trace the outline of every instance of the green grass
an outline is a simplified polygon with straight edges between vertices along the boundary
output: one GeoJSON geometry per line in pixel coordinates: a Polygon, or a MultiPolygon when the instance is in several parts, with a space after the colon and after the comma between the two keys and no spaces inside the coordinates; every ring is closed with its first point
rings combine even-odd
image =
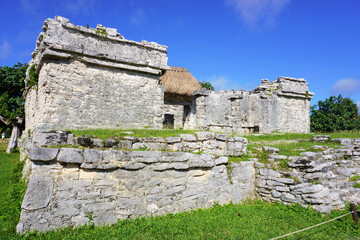
{"type": "Polygon", "coordinates": [[[120,140],[126,136],[132,136],[140,138],[145,137],[163,137],[178,136],[181,134],[191,134],[200,130],[191,130],[169,129],[84,129],[82,130],[69,130],[77,137],[88,135],[92,135],[96,138],[104,140],[111,138],[120,140]],[[135,134],[127,134],[124,132],[132,132],[135,134]]]}
{"type": "MultiPolygon", "coordinates": [[[[312,210],[303,208],[298,205],[287,206],[280,204],[271,204],[258,201],[238,205],[230,204],[223,206],[216,205],[212,208],[174,214],[170,214],[160,217],[150,217],[121,221],[117,224],[109,227],[95,227],[91,226],[78,228],[68,228],[56,231],[45,233],[31,233],[22,239],[118,239],[257,239],[268,239],[314,225],[321,222],[328,220],[349,211],[333,212],[329,216],[325,216],[312,210]]],[[[351,215],[314,229],[300,233],[285,239],[347,239],[354,238],[360,234],[359,227],[353,223],[351,215]]],[[[20,239],[20,235],[15,238],[20,239]]]]}
{"type": "Polygon", "coordinates": [[[284,140],[305,139],[312,139],[313,134],[314,135],[330,135],[330,138],[360,138],[360,131],[338,131],[340,132],[324,133],[320,133],[318,132],[310,134],[294,133],[274,134],[253,134],[243,135],[243,137],[245,137],[250,141],[254,142],[255,141],[269,141],[284,140]]]}
{"type": "Polygon", "coordinates": [[[254,134],[244,135],[242,136],[248,139],[248,141],[254,142],[257,141],[270,141],[285,140],[304,139],[311,139],[313,134],[307,134],[289,133],[285,133],[283,134],[263,134],[265,135],[259,134],[254,134]]]}
{"type": "Polygon", "coordinates": [[[15,233],[16,225],[19,219],[21,202],[25,191],[25,184],[23,180],[21,180],[23,164],[19,160],[19,153],[13,153],[9,154],[5,153],[6,148],[7,144],[3,143],[0,143],[0,239],[10,239],[14,237],[15,233]]]}
{"type": "Polygon", "coordinates": [[[330,135],[331,138],[360,138],[360,131],[338,131],[340,132],[327,133],[323,134],[319,133],[319,135],[330,135]]]}
{"type": "Polygon", "coordinates": [[[295,142],[293,143],[283,143],[271,144],[271,146],[279,149],[279,153],[280,155],[291,156],[299,156],[301,152],[305,152],[310,151],[314,152],[323,151],[320,149],[314,149],[313,147],[314,145],[318,145],[330,147],[337,147],[341,145],[337,143],[328,142],[328,143],[307,142],[295,142]],[[304,150],[299,150],[302,149],[304,150]]]}

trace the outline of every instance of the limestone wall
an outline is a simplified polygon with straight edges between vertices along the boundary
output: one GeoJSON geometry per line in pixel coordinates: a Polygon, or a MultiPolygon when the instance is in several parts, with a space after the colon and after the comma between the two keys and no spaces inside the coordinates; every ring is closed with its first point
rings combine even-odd
{"type": "MultiPolygon", "coordinates": [[[[34,65],[38,76],[36,86],[28,86],[26,100],[26,130],[39,131],[80,128],[112,128],[116,127],[127,128],[139,128],[144,126],[158,128],[162,128],[164,97],[163,88],[159,83],[159,77],[163,70],[167,70],[167,47],[154,43],[144,41],[140,43],[124,39],[115,29],[107,28],[100,25],[95,29],[78,26],[69,23],[67,19],[59,17],[55,19],[47,19],[44,24],[44,33],[40,33],[30,66],[34,65]]],[[[28,71],[28,82],[30,77],[28,71]]]]}
{"type": "Polygon", "coordinates": [[[171,212],[172,213],[211,206],[215,203],[225,204],[231,202],[237,203],[246,198],[254,198],[255,171],[252,162],[233,164],[228,173],[226,165],[228,161],[228,157],[214,157],[213,155],[178,152],[104,150],[64,148],[30,148],[29,157],[31,164],[31,174],[27,191],[23,200],[20,221],[16,230],[21,233],[27,231],[35,230],[44,231],[61,227],[85,224],[89,222],[88,214],[93,214],[95,225],[116,223],[118,219],[123,219],[149,215],[161,215],[171,212]]]}
{"type": "Polygon", "coordinates": [[[352,180],[351,178],[360,175],[360,139],[334,139],[333,141],[345,144],[337,149],[318,146],[319,152],[304,152],[299,156],[291,156],[289,157],[278,155],[274,148],[263,147],[262,151],[268,151],[273,153],[268,156],[269,163],[265,164],[257,162],[255,165],[257,169],[257,192],[262,199],[273,202],[282,202],[286,204],[298,203],[306,207],[310,206],[320,212],[329,212],[334,209],[340,209],[344,208],[346,203],[360,204],[360,189],[356,188],[354,184],[360,180],[356,178],[352,180]],[[279,168],[278,164],[281,159],[287,159],[287,168],[279,168]]]}
{"type": "Polygon", "coordinates": [[[264,79],[261,85],[251,92],[245,91],[218,91],[218,92],[203,90],[197,91],[193,94],[197,97],[195,101],[196,110],[192,112],[192,116],[193,121],[185,124],[185,127],[190,129],[197,128],[213,131],[246,133],[251,132],[270,133],[274,131],[285,132],[293,132],[306,133],[310,132],[310,103],[313,93],[308,92],[308,84],[302,79],[280,77],[276,82],[270,82],[264,79]]]}
{"type": "Polygon", "coordinates": [[[164,114],[169,114],[174,115],[174,126],[172,126],[176,129],[182,129],[184,124],[183,125],[184,119],[184,105],[178,104],[173,104],[165,103],[164,106],[164,114]]]}
{"type": "Polygon", "coordinates": [[[146,150],[169,151],[198,152],[220,156],[241,156],[247,153],[247,139],[242,137],[228,137],[224,134],[218,134],[211,132],[197,132],[194,134],[182,134],[178,137],[146,137],[140,138],[129,136],[124,137],[122,140],[108,139],[104,140],[87,137],[74,137],[74,135],[69,132],[63,131],[56,131],[58,132],[42,133],[36,133],[32,135],[31,139],[22,139],[20,144],[24,147],[20,150],[28,155],[28,149],[32,147],[42,147],[61,146],[65,145],[77,147],[98,148],[108,148],[126,150],[146,150]]]}

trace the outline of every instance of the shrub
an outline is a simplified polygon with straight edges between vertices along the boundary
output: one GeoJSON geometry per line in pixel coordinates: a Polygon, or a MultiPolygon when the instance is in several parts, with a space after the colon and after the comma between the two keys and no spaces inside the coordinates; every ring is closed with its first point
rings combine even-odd
{"type": "Polygon", "coordinates": [[[332,96],[324,101],[319,101],[318,104],[311,107],[311,114],[310,118],[311,122],[311,131],[327,132],[331,132],[345,130],[355,130],[360,129],[360,119],[357,105],[349,98],[343,98],[340,94],[338,97],[332,96]]]}
{"type": "Polygon", "coordinates": [[[209,82],[208,82],[202,81],[204,82],[200,82],[201,87],[204,89],[210,90],[214,91],[215,90],[211,83],[209,82]]]}

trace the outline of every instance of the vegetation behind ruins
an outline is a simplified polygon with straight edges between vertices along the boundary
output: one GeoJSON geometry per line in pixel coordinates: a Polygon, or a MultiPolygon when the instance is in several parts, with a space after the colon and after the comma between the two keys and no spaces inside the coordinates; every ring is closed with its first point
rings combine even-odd
{"type": "Polygon", "coordinates": [[[347,130],[360,130],[360,119],[358,106],[349,98],[343,98],[340,94],[338,97],[334,96],[331,96],[323,101],[320,101],[315,105],[311,107],[311,117],[310,115],[311,124],[310,125],[311,131],[318,132],[331,132],[347,130]]]}

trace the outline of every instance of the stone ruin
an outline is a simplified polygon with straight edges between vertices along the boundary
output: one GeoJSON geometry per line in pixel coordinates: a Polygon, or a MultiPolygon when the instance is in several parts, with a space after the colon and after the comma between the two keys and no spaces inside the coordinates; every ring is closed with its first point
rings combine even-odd
{"type": "Polygon", "coordinates": [[[273,131],[309,133],[309,109],[312,96],[304,79],[281,77],[273,83],[262,79],[262,84],[253,91],[219,91],[195,90],[191,96],[178,96],[164,99],[164,87],[158,79],[171,68],[167,65],[167,47],[156,43],[144,41],[138,42],[127,40],[114,29],[98,25],[95,29],[73,25],[67,18],[57,17],[45,20],[43,30],[38,39],[27,74],[26,101],[26,128],[20,141],[21,155],[26,161],[24,170],[29,177],[28,188],[23,201],[21,215],[17,230],[21,233],[34,230],[44,231],[69,226],[87,224],[92,213],[96,225],[115,223],[119,219],[150,215],[159,215],[211,206],[215,203],[238,203],[245,199],[254,198],[259,194],[265,199],[289,202],[287,192],[269,185],[262,187],[260,180],[277,182],[277,186],[295,184],[279,173],[276,177],[271,171],[260,170],[268,166],[257,166],[254,161],[229,163],[228,156],[240,156],[246,153],[247,142],[245,138],[228,136],[211,132],[201,132],[166,138],[138,138],[129,136],[119,141],[108,139],[104,141],[88,137],[76,138],[67,130],[83,128],[163,128],[164,114],[173,114],[178,125],[184,128],[236,133],[253,132],[269,133],[273,131]],[[261,177],[256,178],[256,170],[261,177]]]}
{"type": "MultiPolygon", "coordinates": [[[[138,42],[127,40],[114,29],[98,25],[96,29],[73,25],[67,18],[58,17],[45,20],[43,28],[44,32],[39,35],[30,65],[37,77],[31,81],[28,76],[26,95],[26,131],[35,132],[84,128],[162,128],[167,109],[171,108],[175,109],[172,114],[178,126],[187,129],[197,129],[215,131],[244,133],[251,132],[270,133],[274,131],[308,133],[310,124],[309,115],[310,103],[313,93],[308,91],[308,85],[304,79],[281,77],[273,83],[262,79],[262,84],[253,91],[218,91],[196,90],[191,97],[182,96],[181,90],[178,99],[164,104],[164,88],[160,83],[158,78],[171,68],[167,65],[167,47],[153,42],[142,41],[138,42]]],[[[183,83],[179,82],[180,88],[183,83]]]]}

